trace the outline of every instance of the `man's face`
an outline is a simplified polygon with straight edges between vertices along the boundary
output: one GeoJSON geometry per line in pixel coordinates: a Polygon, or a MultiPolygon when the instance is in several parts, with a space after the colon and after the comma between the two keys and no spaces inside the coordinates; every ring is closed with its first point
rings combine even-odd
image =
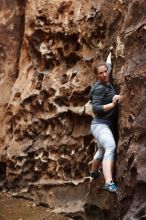
{"type": "Polygon", "coordinates": [[[99,72],[97,74],[98,80],[104,83],[107,83],[109,80],[109,73],[107,67],[103,65],[104,66],[99,66],[97,70],[99,72]]]}

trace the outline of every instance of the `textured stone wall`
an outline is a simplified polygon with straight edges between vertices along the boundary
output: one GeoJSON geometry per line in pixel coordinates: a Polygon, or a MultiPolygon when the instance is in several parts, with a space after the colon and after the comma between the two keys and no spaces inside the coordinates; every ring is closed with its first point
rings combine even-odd
{"type": "MultiPolygon", "coordinates": [[[[25,3],[23,0],[19,2],[15,0],[13,2],[9,0],[0,0],[0,6],[1,4],[0,11],[0,85],[1,89],[0,102],[0,125],[2,125],[3,120],[5,117],[5,111],[11,96],[11,90],[18,75],[18,64],[20,56],[20,49],[23,36],[24,28],[24,15],[25,3]]],[[[2,136],[2,132],[1,130],[0,136],[2,136]]]]}
{"type": "Polygon", "coordinates": [[[128,211],[128,214],[124,218],[124,220],[133,219],[143,219],[146,215],[145,211],[146,207],[145,201],[146,197],[144,189],[146,182],[145,158],[146,152],[145,146],[146,146],[146,82],[146,73],[145,69],[146,65],[146,15],[146,5],[145,1],[133,1],[129,3],[127,13],[123,24],[121,28],[121,32],[119,40],[115,48],[115,61],[116,65],[115,70],[115,79],[117,82],[119,89],[121,86],[121,92],[123,95],[123,101],[120,113],[119,134],[119,142],[117,152],[117,178],[119,185],[120,192],[119,193],[119,201],[120,199],[119,207],[122,207],[123,214],[128,211]],[[120,47],[121,48],[120,53],[118,52],[120,47]]]}
{"type": "Polygon", "coordinates": [[[145,183],[145,105],[145,77],[146,53],[145,49],[146,29],[146,5],[144,1],[121,1],[87,1],[83,0],[65,1],[58,0],[54,1],[31,0],[19,3],[15,0],[13,6],[10,1],[2,1],[3,8],[1,14],[3,20],[0,24],[2,44],[1,84],[5,92],[0,94],[1,106],[6,111],[0,115],[2,127],[1,150],[1,170],[6,178],[2,178],[2,183],[8,190],[33,199],[37,203],[47,204],[52,209],[58,212],[77,213],[84,219],[91,219],[90,213],[92,212],[92,219],[97,219],[97,212],[99,219],[116,219],[120,218],[129,219],[142,219],[146,207],[144,191],[145,183]],[[101,190],[103,182],[102,176],[97,182],[93,183],[87,178],[89,168],[88,164],[96,150],[96,146],[90,132],[90,124],[92,116],[83,108],[88,101],[88,95],[91,85],[95,80],[93,69],[94,62],[107,57],[112,46],[113,79],[117,92],[123,95],[123,101],[119,107],[119,142],[117,148],[117,158],[115,170],[115,175],[119,189],[117,197],[101,190]],[[85,209],[88,214],[83,214],[85,209]],[[23,17],[25,8],[25,19],[23,17]],[[6,19],[10,25],[6,24],[6,19]]]}

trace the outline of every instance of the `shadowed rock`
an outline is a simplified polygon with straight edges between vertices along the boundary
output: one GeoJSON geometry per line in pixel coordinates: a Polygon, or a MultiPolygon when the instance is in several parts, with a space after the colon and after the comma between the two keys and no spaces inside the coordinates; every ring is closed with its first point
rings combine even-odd
{"type": "Polygon", "coordinates": [[[25,2],[15,2],[1,1],[2,9],[0,25],[1,31],[0,35],[1,43],[0,47],[1,57],[0,77],[1,87],[0,102],[1,112],[0,116],[1,132],[0,152],[1,160],[1,186],[3,190],[7,190],[34,199],[36,203],[50,206],[54,211],[65,212],[76,219],[97,219],[97,212],[100,219],[145,219],[145,196],[144,189],[146,180],[145,175],[145,138],[146,124],[145,120],[146,94],[145,84],[146,78],[145,70],[146,64],[146,29],[145,25],[146,11],[146,5],[144,0],[125,1],[121,0],[117,1],[88,1],[82,0],[64,1],[60,0],[54,1],[44,1],[32,0],[25,2]],[[112,46],[112,60],[113,64],[112,79],[117,92],[123,96],[123,100],[119,107],[119,122],[117,156],[114,176],[118,186],[118,192],[116,196],[108,192],[102,190],[103,182],[102,178],[89,184],[88,173],[88,164],[92,159],[96,149],[96,145],[90,131],[90,124],[93,116],[87,108],[88,94],[95,79],[93,68],[95,62],[101,59],[106,60],[112,46]]]}

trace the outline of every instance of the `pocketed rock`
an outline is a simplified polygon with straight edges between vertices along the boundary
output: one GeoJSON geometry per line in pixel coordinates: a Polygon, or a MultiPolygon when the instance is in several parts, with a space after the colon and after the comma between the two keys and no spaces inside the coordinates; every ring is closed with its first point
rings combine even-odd
{"type": "Polygon", "coordinates": [[[83,219],[97,219],[97,215],[103,220],[108,218],[115,219],[142,219],[145,215],[145,196],[144,192],[145,182],[145,113],[146,93],[145,88],[146,76],[145,72],[146,60],[145,42],[146,38],[146,5],[144,0],[124,1],[90,1],[80,0],[65,1],[59,0],[53,1],[31,0],[13,4],[3,1],[1,31],[0,37],[2,44],[1,85],[4,91],[0,96],[0,103],[4,113],[0,113],[1,135],[1,145],[0,150],[1,160],[0,164],[1,178],[1,188],[25,197],[34,199],[36,203],[51,206],[54,211],[63,210],[74,218],[77,216],[83,219]],[[117,92],[123,96],[123,100],[119,105],[119,140],[117,148],[117,156],[115,172],[115,180],[118,186],[118,192],[116,196],[102,190],[103,180],[91,183],[88,177],[88,164],[96,150],[96,145],[90,131],[92,116],[85,107],[89,99],[88,95],[91,87],[95,80],[93,68],[95,61],[106,59],[112,47],[113,74],[113,82],[117,92]]]}

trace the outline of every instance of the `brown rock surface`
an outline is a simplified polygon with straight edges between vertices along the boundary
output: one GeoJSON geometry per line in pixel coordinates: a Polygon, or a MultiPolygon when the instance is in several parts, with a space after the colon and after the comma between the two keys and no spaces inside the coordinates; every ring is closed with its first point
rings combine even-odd
{"type": "MultiPolygon", "coordinates": [[[[0,125],[2,125],[3,120],[5,117],[5,110],[8,104],[11,97],[11,90],[18,75],[18,64],[20,56],[20,49],[22,41],[24,29],[24,17],[25,1],[22,0],[21,2],[15,0],[12,2],[13,1],[4,0],[0,0],[0,6],[1,4],[0,13],[0,84],[1,88],[0,103],[0,125]]],[[[1,136],[2,135],[2,131],[0,135],[1,136]]]]}
{"type": "Polygon", "coordinates": [[[11,3],[5,0],[1,2],[3,6],[0,15],[2,19],[0,24],[1,54],[1,89],[0,101],[1,109],[6,110],[0,116],[2,126],[1,151],[1,162],[2,184],[8,190],[33,199],[38,203],[46,204],[56,211],[61,209],[63,212],[72,213],[72,217],[76,213],[84,219],[97,219],[97,212],[101,219],[122,219],[143,219],[145,215],[145,195],[144,191],[146,179],[145,158],[146,152],[145,147],[146,135],[145,131],[146,125],[145,119],[146,105],[146,75],[145,71],[146,63],[146,5],[144,0],[136,1],[126,1],[122,0],[116,1],[90,1],[80,0],[64,1],[58,0],[52,1],[32,0],[11,3]],[[96,60],[106,59],[112,45],[113,49],[112,53],[113,67],[113,80],[118,93],[123,94],[123,101],[119,109],[119,140],[117,150],[116,177],[119,189],[117,196],[108,193],[101,190],[103,181],[89,184],[89,179],[85,178],[88,174],[88,163],[92,158],[96,147],[90,132],[90,124],[92,116],[85,111],[84,106],[88,100],[88,94],[91,85],[95,79],[92,66],[96,60]],[[87,214],[83,213],[85,208],[87,214]],[[88,214],[91,210],[92,216],[88,214]]]}
{"type": "Polygon", "coordinates": [[[128,212],[124,218],[125,220],[132,219],[144,219],[146,216],[146,203],[145,205],[146,198],[144,188],[146,183],[145,178],[146,173],[145,169],[146,141],[146,119],[145,115],[146,111],[146,74],[145,70],[146,64],[146,30],[145,26],[146,22],[146,6],[145,1],[132,1],[129,5],[127,14],[121,30],[121,34],[119,43],[117,43],[115,51],[115,60],[118,60],[117,65],[115,68],[115,73],[118,72],[118,75],[114,74],[115,78],[123,96],[123,101],[120,113],[119,134],[119,140],[117,152],[117,178],[120,190],[119,197],[119,205],[122,209],[121,212],[128,212]],[[123,48],[118,55],[117,52],[121,46],[123,48]]]}
{"type": "Polygon", "coordinates": [[[71,218],[64,217],[63,215],[59,215],[54,213],[48,208],[46,207],[36,206],[34,202],[32,201],[25,200],[21,198],[15,198],[13,197],[9,194],[4,193],[0,193],[0,219],[3,220],[37,220],[71,220],[71,218]]]}

